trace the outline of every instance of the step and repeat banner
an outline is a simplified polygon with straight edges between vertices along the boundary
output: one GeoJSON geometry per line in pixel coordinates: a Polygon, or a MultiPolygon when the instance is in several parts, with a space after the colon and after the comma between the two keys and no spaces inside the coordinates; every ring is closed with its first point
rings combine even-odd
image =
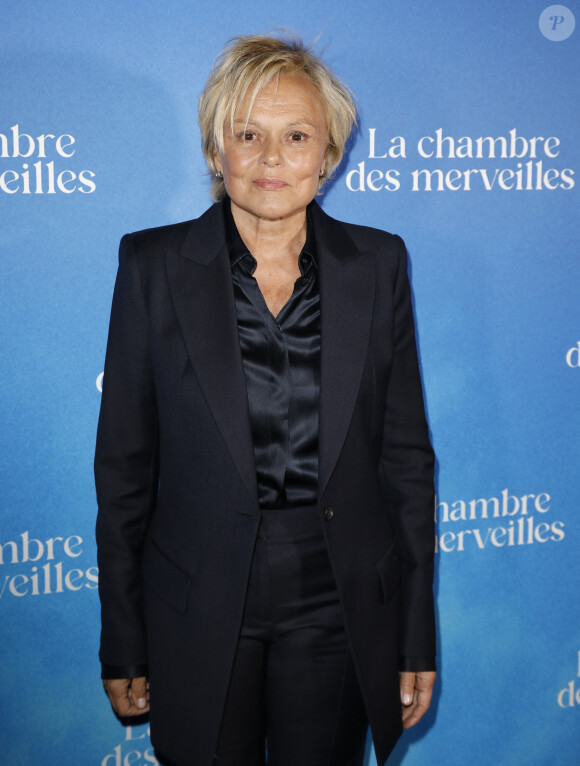
{"type": "MultiPolygon", "coordinates": [[[[370,0],[357,6],[340,0],[235,2],[54,0],[50,3],[7,2],[2,11],[0,60],[1,428],[0,614],[1,654],[0,762],[8,766],[132,766],[156,763],[146,724],[125,728],[114,718],[100,684],[97,658],[99,625],[94,527],[96,510],[92,465],[108,320],[120,238],[125,232],[197,217],[210,205],[209,181],[201,154],[195,106],[213,60],[229,37],[285,26],[299,31],[353,90],[360,107],[359,131],[321,205],[333,216],[399,233],[408,245],[426,403],[437,458],[436,551],[440,675],[431,712],[399,742],[392,764],[574,766],[580,750],[580,612],[578,604],[580,517],[580,261],[578,249],[579,119],[577,1],[558,6],[521,0],[474,3],[451,0],[370,0]]],[[[376,765],[369,739],[365,766],[376,765]]]]}

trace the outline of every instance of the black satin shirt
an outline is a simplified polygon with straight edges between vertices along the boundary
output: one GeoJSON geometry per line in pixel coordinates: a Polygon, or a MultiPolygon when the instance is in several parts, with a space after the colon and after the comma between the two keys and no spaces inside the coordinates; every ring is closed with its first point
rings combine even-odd
{"type": "Polygon", "coordinates": [[[227,242],[231,265],[240,344],[247,387],[249,409],[257,475],[259,505],[265,509],[291,507],[315,504],[317,500],[318,470],[318,423],[320,376],[320,306],[317,263],[311,222],[307,219],[307,239],[298,260],[301,276],[296,280],[292,295],[275,318],[269,310],[253,274],[258,264],[245,245],[235,225],[229,202],[224,205],[227,242]]]}

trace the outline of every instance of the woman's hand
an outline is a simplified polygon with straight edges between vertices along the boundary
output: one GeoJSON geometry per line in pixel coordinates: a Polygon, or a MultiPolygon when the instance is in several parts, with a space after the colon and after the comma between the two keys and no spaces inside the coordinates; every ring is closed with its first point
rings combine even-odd
{"type": "Polygon", "coordinates": [[[108,696],[114,711],[121,717],[137,716],[149,712],[149,687],[146,676],[129,679],[103,679],[103,686],[108,696]]]}
{"type": "Polygon", "coordinates": [[[402,712],[403,728],[408,729],[415,725],[423,716],[428,709],[431,701],[433,689],[436,677],[436,672],[432,671],[425,671],[423,672],[401,672],[400,677],[400,682],[401,702],[403,707],[402,712]]]}

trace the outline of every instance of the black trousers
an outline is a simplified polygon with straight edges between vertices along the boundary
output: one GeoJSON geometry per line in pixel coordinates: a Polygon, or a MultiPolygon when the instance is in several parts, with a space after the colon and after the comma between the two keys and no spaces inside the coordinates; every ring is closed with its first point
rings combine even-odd
{"type": "Polygon", "coordinates": [[[221,726],[215,761],[216,766],[290,766],[358,766],[362,763],[368,724],[349,648],[337,591],[322,532],[318,509],[314,505],[305,508],[263,511],[246,600],[245,611],[221,726]]]}

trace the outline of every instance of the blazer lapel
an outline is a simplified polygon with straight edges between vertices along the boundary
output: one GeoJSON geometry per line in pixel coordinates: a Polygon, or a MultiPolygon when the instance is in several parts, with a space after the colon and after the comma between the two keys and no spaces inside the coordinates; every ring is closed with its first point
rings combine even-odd
{"type": "Polygon", "coordinates": [[[319,427],[319,498],[322,495],[340,454],[352,416],[367,351],[374,304],[374,270],[372,260],[358,250],[340,223],[329,217],[315,204],[312,211],[320,275],[321,333],[321,377],[319,427]]]}
{"type": "Polygon", "coordinates": [[[181,252],[167,254],[166,267],[171,293],[191,363],[215,420],[258,512],[258,492],[245,379],[237,330],[237,320],[229,260],[226,246],[221,204],[213,206],[192,226],[181,252]]]}
{"type": "MultiPolygon", "coordinates": [[[[237,330],[237,318],[221,208],[219,204],[213,206],[192,226],[181,252],[167,254],[167,274],[171,292],[190,360],[216,422],[258,512],[258,492],[246,386],[237,330]]],[[[319,497],[321,497],[339,457],[353,412],[367,350],[374,303],[374,271],[371,259],[363,257],[341,225],[326,215],[315,202],[312,212],[319,269],[321,305],[321,367],[319,455],[319,497]]]]}

